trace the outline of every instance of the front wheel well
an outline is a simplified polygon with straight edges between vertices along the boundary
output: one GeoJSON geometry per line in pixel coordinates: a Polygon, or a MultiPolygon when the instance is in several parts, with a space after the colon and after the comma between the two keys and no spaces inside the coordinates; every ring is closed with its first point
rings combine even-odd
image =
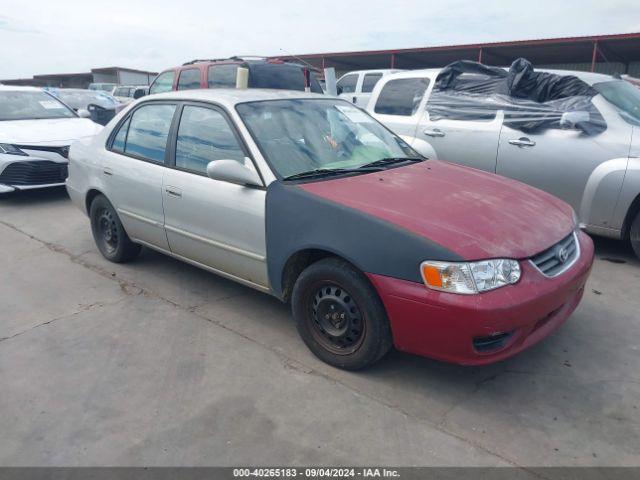
{"type": "Polygon", "coordinates": [[[320,260],[330,257],[337,258],[349,263],[347,260],[332,252],[320,249],[305,249],[297,252],[290,256],[283,269],[281,281],[282,289],[282,299],[286,302],[290,300],[293,287],[301,273],[310,265],[320,260]]]}

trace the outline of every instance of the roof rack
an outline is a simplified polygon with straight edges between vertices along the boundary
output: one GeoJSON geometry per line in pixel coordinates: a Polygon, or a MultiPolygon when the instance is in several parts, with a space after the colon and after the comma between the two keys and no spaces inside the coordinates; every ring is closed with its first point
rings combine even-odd
{"type": "Polygon", "coordinates": [[[241,56],[234,55],[229,57],[221,58],[213,58],[199,59],[195,59],[191,61],[183,63],[182,65],[191,65],[196,63],[209,62],[213,62],[233,60],[237,61],[256,60],[266,60],[270,57],[253,55],[241,56]]]}

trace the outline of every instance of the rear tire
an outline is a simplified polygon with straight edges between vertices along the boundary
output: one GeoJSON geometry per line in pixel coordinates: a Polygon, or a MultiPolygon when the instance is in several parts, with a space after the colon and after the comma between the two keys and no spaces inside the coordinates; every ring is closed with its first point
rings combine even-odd
{"type": "Polygon", "coordinates": [[[133,260],[140,252],[141,246],[132,242],[128,236],[114,208],[104,195],[97,195],[93,200],[90,206],[90,217],[92,233],[96,244],[102,255],[108,260],[115,263],[123,263],[133,260]]]}
{"type": "Polygon", "coordinates": [[[371,365],[384,356],[392,347],[392,336],[385,309],[377,293],[364,275],[348,263],[337,258],[327,258],[312,264],[303,271],[295,283],[292,294],[292,310],[299,334],[310,350],[321,360],[335,367],[350,370],[362,369],[371,365]]]}
{"type": "Polygon", "coordinates": [[[630,242],[633,249],[637,257],[640,258],[640,211],[636,213],[635,218],[632,223],[630,229],[630,242]]]}

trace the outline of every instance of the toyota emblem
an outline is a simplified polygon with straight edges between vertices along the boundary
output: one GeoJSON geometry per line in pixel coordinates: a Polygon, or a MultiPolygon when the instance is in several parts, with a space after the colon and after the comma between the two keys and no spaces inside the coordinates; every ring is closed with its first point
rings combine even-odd
{"type": "Polygon", "coordinates": [[[567,260],[569,255],[567,250],[565,248],[561,248],[557,251],[556,255],[557,259],[562,263],[565,263],[567,260]]]}

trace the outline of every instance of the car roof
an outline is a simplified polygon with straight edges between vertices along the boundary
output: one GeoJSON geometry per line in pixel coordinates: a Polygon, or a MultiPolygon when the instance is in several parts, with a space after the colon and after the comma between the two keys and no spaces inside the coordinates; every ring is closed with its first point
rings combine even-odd
{"type": "Polygon", "coordinates": [[[162,99],[169,100],[201,101],[218,103],[232,109],[236,104],[257,101],[292,99],[338,99],[318,93],[311,93],[296,91],[269,89],[260,89],[248,88],[246,89],[205,89],[181,90],[155,94],[144,97],[144,101],[149,100],[158,100],[162,99]]]}
{"type": "Polygon", "coordinates": [[[37,87],[23,86],[18,86],[4,85],[0,84],[0,91],[42,91],[43,89],[37,87]]]}
{"type": "Polygon", "coordinates": [[[361,70],[356,70],[347,72],[341,76],[345,76],[350,74],[373,73],[392,73],[401,72],[404,70],[398,69],[365,69],[361,70]]]}
{"type": "Polygon", "coordinates": [[[605,74],[581,71],[562,70],[548,69],[535,69],[538,71],[550,73],[565,76],[573,76],[577,77],[581,80],[590,85],[603,82],[619,80],[611,75],[605,74]]]}
{"type": "MultiPolygon", "coordinates": [[[[590,72],[566,70],[544,69],[535,68],[535,72],[543,72],[565,76],[573,76],[577,77],[589,85],[593,85],[597,83],[615,80],[617,79],[610,75],[590,72]]],[[[442,68],[430,68],[428,69],[408,70],[395,72],[391,77],[384,79],[388,80],[400,78],[409,78],[427,76],[433,78],[437,76],[442,70],[442,68]]],[[[503,68],[508,71],[508,66],[503,68]]]]}

